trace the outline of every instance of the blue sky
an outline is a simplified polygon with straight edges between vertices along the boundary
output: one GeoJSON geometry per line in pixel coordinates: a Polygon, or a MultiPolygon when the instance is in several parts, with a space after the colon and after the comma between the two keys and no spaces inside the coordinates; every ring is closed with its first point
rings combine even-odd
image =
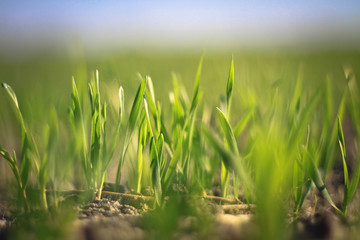
{"type": "Polygon", "coordinates": [[[8,1],[0,0],[0,52],[8,50],[21,51],[40,49],[44,46],[56,46],[65,47],[71,45],[75,41],[80,41],[84,47],[88,49],[117,47],[160,46],[171,46],[175,47],[194,46],[204,47],[209,46],[268,46],[285,44],[308,43],[337,42],[345,44],[352,44],[360,39],[360,1],[258,1],[129,1],[8,1]]]}

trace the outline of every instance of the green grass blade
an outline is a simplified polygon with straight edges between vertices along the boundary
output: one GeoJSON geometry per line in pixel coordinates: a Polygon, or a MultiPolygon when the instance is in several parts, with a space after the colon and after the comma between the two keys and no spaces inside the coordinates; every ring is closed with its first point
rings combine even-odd
{"type": "Polygon", "coordinates": [[[200,78],[201,74],[203,60],[204,54],[201,57],[198,67],[196,75],[194,87],[193,94],[193,96],[190,111],[194,111],[193,110],[196,106],[198,101],[199,85],[200,78]]]}
{"type": "Polygon", "coordinates": [[[14,164],[14,162],[9,153],[0,145],[0,155],[3,156],[3,157],[8,163],[10,165],[14,164]]]}
{"type": "Polygon", "coordinates": [[[233,58],[232,56],[231,62],[228,79],[226,93],[226,113],[228,117],[230,116],[231,102],[232,98],[232,94],[234,86],[234,65],[233,58]]]}
{"type": "Polygon", "coordinates": [[[141,107],[145,90],[146,84],[146,78],[144,78],[141,83],[137,91],[132,107],[129,118],[128,123],[127,129],[127,133],[128,137],[125,138],[125,146],[128,146],[130,139],[134,130],[135,126],[137,122],[138,117],[140,114],[141,107]]]}
{"type": "Polygon", "coordinates": [[[28,137],[27,135],[26,137],[27,133],[24,120],[22,116],[22,114],[20,110],[17,98],[15,93],[11,87],[11,86],[5,83],[2,83],[2,87],[6,90],[7,93],[14,104],[16,109],[17,116],[21,126],[22,137],[23,142],[25,137],[27,138],[28,137]]]}
{"type": "Polygon", "coordinates": [[[22,190],[23,188],[22,182],[20,176],[19,170],[17,166],[17,164],[15,152],[13,154],[14,157],[10,157],[12,156],[0,145],[0,154],[8,163],[13,172],[13,173],[18,184],[20,189],[22,190]]]}
{"type": "Polygon", "coordinates": [[[144,163],[143,157],[143,153],[144,147],[146,143],[147,127],[147,123],[145,120],[145,113],[143,110],[141,116],[138,138],[138,142],[137,159],[137,192],[140,193],[141,191],[141,185],[143,169],[143,161],[144,163]]]}
{"type": "Polygon", "coordinates": [[[151,98],[152,102],[156,103],[155,102],[155,93],[153,83],[150,77],[148,75],[147,77],[147,85],[151,98]]]}
{"type": "Polygon", "coordinates": [[[165,143],[163,134],[160,134],[160,135],[157,142],[158,147],[157,145],[159,156],[158,155],[159,162],[160,172],[161,180],[163,177],[165,166],[166,160],[165,162],[164,150],[165,143]]]}
{"type": "Polygon", "coordinates": [[[238,149],[236,140],[229,122],[228,121],[228,120],[224,113],[218,108],[216,108],[218,112],[219,117],[222,129],[225,135],[226,142],[228,143],[229,147],[234,154],[237,155],[238,155],[238,149]]]}
{"type": "Polygon", "coordinates": [[[15,93],[11,87],[11,86],[6,83],[2,83],[2,86],[6,91],[15,105],[18,110],[19,108],[19,106],[17,98],[15,93]]]}
{"type": "Polygon", "coordinates": [[[347,191],[349,183],[349,178],[347,166],[346,161],[346,157],[345,142],[342,127],[341,121],[339,117],[337,118],[338,126],[338,140],[341,152],[342,160],[343,164],[344,180],[345,194],[347,194],[347,191]]]}
{"type": "Polygon", "coordinates": [[[340,117],[337,118],[338,128],[338,141],[341,152],[343,166],[344,180],[344,193],[343,206],[343,210],[344,214],[346,214],[347,206],[351,199],[349,196],[349,177],[347,165],[346,161],[346,157],[345,142],[340,117]]]}
{"type": "Polygon", "coordinates": [[[338,116],[337,120],[338,126],[338,140],[342,147],[343,152],[342,153],[345,158],[346,156],[346,152],[345,141],[344,137],[343,130],[340,117],[338,116]]]}

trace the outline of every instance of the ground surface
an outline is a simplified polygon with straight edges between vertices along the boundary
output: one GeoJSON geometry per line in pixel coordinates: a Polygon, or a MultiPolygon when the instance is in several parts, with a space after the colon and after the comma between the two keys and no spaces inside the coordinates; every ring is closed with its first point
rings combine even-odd
{"type": "MultiPolygon", "coordinates": [[[[159,212],[152,210],[145,201],[128,201],[129,198],[112,200],[108,198],[81,204],[73,208],[75,215],[75,220],[71,221],[71,226],[67,232],[66,238],[87,240],[114,239],[216,239],[252,239],[258,237],[261,230],[257,227],[254,212],[256,207],[243,204],[229,204],[221,205],[208,200],[201,200],[201,204],[196,205],[197,210],[209,216],[206,223],[202,218],[206,215],[187,214],[184,206],[184,213],[175,220],[175,224],[167,224],[173,219],[158,220],[159,212]]],[[[312,202],[308,200],[305,204],[304,210],[296,221],[290,216],[287,225],[288,232],[286,238],[293,239],[346,239],[350,236],[356,236],[356,223],[344,223],[329,209],[322,207],[314,210],[310,206],[312,202]]],[[[13,239],[23,235],[16,232],[32,231],[30,226],[24,229],[18,226],[7,208],[6,202],[1,201],[0,210],[0,239],[13,239]]],[[[31,233],[28,239],[37,239],[36,234],[32,237],[31,233]]]]}

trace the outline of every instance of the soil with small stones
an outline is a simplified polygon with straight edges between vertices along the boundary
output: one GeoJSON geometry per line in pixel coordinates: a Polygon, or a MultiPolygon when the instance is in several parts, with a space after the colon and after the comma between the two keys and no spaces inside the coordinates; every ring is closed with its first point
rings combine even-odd
{"type": "MultiPolygon", "coordinates": [[[[159,234],[159,230],[166,232],[166,228],[171,225],[165,223],[172,219],[165,219],[161,221],[155,217],[157,213],[149,207],[149,201],[142,196],[128,197],[120,197],[108,194],[109,198],[83,203],[73,208],[76,218],[71,225],[71,234],[62,239],[98,240],[107,239],[177,239],[185,240],[198,239],[251,239],[258,238],[261,231],[256,224],[256,219],[254,215],[255,206],[244,204],[230,204],[220,205],[216,202],[200,198],[200,205],[195,205],[195,211],[201,214],[189,214],[186,210],[187,206],[184,206],[184,211],[169,231],[172,231],[168,235],[159,234]],[[160,228],[152,228],[150,220],[159,221],[153,224],[160,224],[160,228]],[[208,216],[208,222],[204,223],[203,216],[208,216]],[[200,228],[206,228],[203,232],[200,228]]],[[[286,226],[289,230],[288,239],[347,239],[358,235],[357,224],[343,223],[322,200],[318,200],[316,209],[312,199],[305,201],[303,211],[295,221],[291,216],[286,226]]],[[[11,233],[18,230],[4,199],[0,203],[0,239],[10,239],[11,233]]],[[[184,203],[191,205],[190,200],[184,203]]],[[[33,237],[28,239],[37,239],[33,237]]]]}
{"type": "MultiPolygon", "coordinates": [[[[90,203],[82,205],[78,207],[79,217],[75,222],[77,232],[74,239],[89,239],[93,240],[102,239],[147,239],[151,238],[156,239],[157,234],[146,228],[144,218],[152,214],[148,206],[145,204],[139,209],[133,206],[121,203],[121,200],[101,199],[103,200],[96,200],[90,203]]],[[[227,205],[221,206],[209,203],[206,210],[215,213],[212,225],[216,227],[207,235],[207,239],[242,239],[247,228],[253,224],[252,220],[253,216],[248,205],[227,205]]],[[[171,237],[177,239],[199,239],[200,234],[194,231],[193,226],[198,220],[193,216],[185,216],[178,219],[181,219],[171,237]]]]}

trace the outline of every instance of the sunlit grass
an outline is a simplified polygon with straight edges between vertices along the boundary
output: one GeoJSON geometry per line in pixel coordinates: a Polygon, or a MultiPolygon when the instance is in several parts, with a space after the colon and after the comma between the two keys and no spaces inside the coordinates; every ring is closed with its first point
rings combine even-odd
{"type": "Polygon", "coordinates": [[[163,90],[160,96],[167,95],[168,101],[156,94],[162,81],[138,74],[137,90],[134,96],[128,96],[132,104],[130,109],[125,103],[126,87],[117,87],[117,104],[107,103],[105,99],[114,99],[100,87],[107,84],[100,79],[101,72],[96,71],[89,81],[87,94],[82,80],[72,79],[72,90],[67,94],[71,100],[68,119],[59,118],[58,109],[51,111],[43,142],[33,137],[24,119],[15,93],[8,84],[2,84],[10,100],[10,104],[14,106],[21,131],[21,152],[11,152],[0,146],[0,153],[10,166],[17,184],[18,196],[23,201],[23,211],[33,208],[28,204],[27,191],[38,188],[43,210],[58,206],[58,200],[51,202],[47,197],[47,190],[55,190],[61,193],[60,181],[80,181],[74,186],[81,190],[91,190],[94,198],[101,198],[103,185],[107,180],[110,166],[115,166],[115,192],[121,185],[133,187],[136,194],[142,194],[145,187],[152,187],[154,194],[154,207],[163,207],[167,198],[177,196],[180,190],[198,197],[213,193],[214,185],[220,185],[222,197],[239,199],[256,205],[255,215],[257,222],[262,229],[261,236],[271,239],[284,237],[287,215],[298,217],[308,196],[317,190],[341,218],[346,218],[348,207],[356,191],[360,176],[360,166],[358,162],[351,178],[348,167],[347,156],[348,146],[358,147],[360,132],[358,125],[360,101],[354,69],[336,65],[343,71],[340,79],[332,79],[327,74],[312,83],[305,79],[312,71],[308,64],[296,62],[289,70],[284,62],[264,64],[261,73],[255,73],[246,79],[246,70],[237,75],[236,58],[231,58],[229,70],[215,83],[206,81],[206,57],[201,56],[197,69],[193,68],[194,81],[192,95],[187,94],[185,84],[177,74],[172,75],[172,90],[163,90]],[[337,161],[342,162],[344,178],[344,194],[342,203],[334,201],[327,184],[337,161]],[[346,134],[343,130],[343,120],[348,117],[352,120],[347,123],[355,129],[355,143],[346,143],[346,134]],[[66,175],[55,169],[60,159],[56,157],[59,151],[65,151],[70,162],[61,171],[74,173],[66,175]],[[206,96],[209,83],[219,88],[218,95],[206,96]],[[341,97],[334,97],[334,91],[341,85],[341,97]],[[59,124],[66,126],[63,130],[67,135],[59,134],[59,124]],[[134,177],[129,169],[131,165],[135,166],[134,177]],[[219,96],[225,90],[225,97],[219,96]]]}

